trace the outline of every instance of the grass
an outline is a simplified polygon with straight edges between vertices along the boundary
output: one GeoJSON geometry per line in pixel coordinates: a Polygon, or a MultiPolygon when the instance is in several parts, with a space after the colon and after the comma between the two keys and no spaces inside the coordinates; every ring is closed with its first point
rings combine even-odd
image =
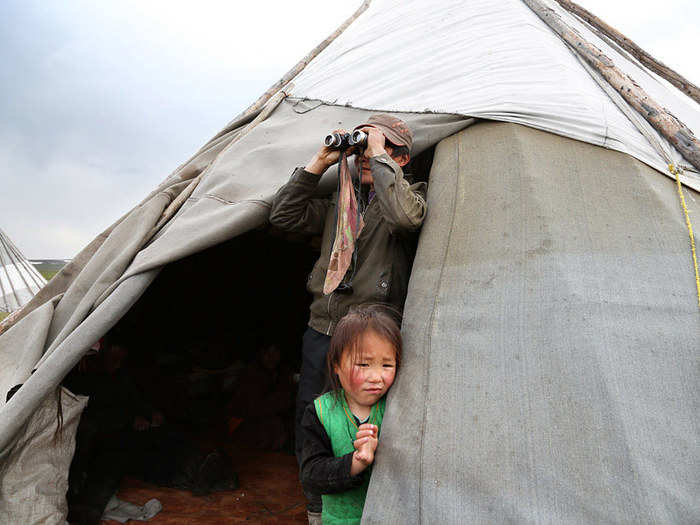
{"type": "Polygon", "coordinates": [[[54,271],[44,270],[40,270],[41,275],[47,280],[45,281],[50,281],[58,272],[59,270],[54,271]]]}
{"type": "Polygon", "coordinates": [[[0,311],[0,321],[4,320],[9,314],[10,313],[0,311]]]}
{"type": "Polygon", "coordinates": [[[33,265],[46,280],[49,281],[65,266],[66,262],[65,260],[54,260],[49,259],[45,260],[37,260],[33,261],[33,265]]]}

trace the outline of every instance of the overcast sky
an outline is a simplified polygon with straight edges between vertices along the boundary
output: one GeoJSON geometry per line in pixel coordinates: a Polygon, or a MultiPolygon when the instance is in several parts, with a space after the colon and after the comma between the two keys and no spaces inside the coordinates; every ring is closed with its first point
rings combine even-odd
{"type": "MultiPolygon", "coordinates": [[[[29,258],[69,258],[135,204],[349,16],[362,0],[305,0],[301,2],[259,0],[255,2],[197,0],[190,2],[135,0],[0,0],[0,226],[29,258]]],[[[694,82],[700,85],[699,35],[700,3],[696,0],[581,0],[577,1],[637,42],[640,46],[694,82]]]]}

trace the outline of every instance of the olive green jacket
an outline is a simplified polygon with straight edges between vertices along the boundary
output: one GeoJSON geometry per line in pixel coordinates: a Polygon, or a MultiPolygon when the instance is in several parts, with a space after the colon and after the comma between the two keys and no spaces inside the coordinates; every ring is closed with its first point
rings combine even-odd
{"type": "MultiPolygon", "coordinates": [[[[401,309],[405,298],[415,246],[416,233],[422,225],[426,212],[426,183],[408,184],[401,168],[387,153],[369,159],[374,182],[375,197],[371,200],[364,213],[365,225],[357,241],[357,260],[351,294],[335,291],[324,297],[323,288],[335,234],[336,216],[336,194],[329,198],[314,198],[320,177],[301,168],[295,170],[289,182],[279,190],[274,199],[270,214],[270,223],[283,230],[314,235],[322,235],[321,254],[308,278],[307,289],[313,295],[308,326],[320,332],[331,336],[338,321],[352,305],[370,302],[385,302],[401,309]]],[[[354,272],[351,264],[343,282],[347,281],[354,272]]]]}

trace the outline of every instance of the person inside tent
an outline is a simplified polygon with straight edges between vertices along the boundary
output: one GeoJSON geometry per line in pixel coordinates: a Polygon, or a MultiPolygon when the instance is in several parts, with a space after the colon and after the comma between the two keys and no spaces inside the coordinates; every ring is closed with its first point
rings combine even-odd
{"type": "Polygon", "coordinates": [[[213,491],[235,489],[238,484],[236,473],[232,469],[231,459],[222,450],[198,446],[189,432],[168,422],[161,411],[152,405],[143,384],[139,384],[129,363],[130,350],[123,342],[107,338],[97,354],[84,357],[80,364],[65,378],[64,385],[74,393],[89,396],[88,405],[81,416],[76,438],[76,448],[69,474],[69,490],[67,496],[69,511],[68,521],[81,525],[98,524],[110,499],[116,492],[124,476],[129,475],[156,485],[191,490],[194,495],[205,495],[213,491]]]}
{"type": "MultiPolygon", "coordinates": [[[[303,441],[301,418],[307,405],[322,392],[326,380],[325,363],[331,337],[338,322],[352,306],[369,302],[381,302],[390,304],[401,310],[405,299],[417,232],[423,223],[426,213],[426,182],[411,184],[402,169],[409,162],[413,136],[405,122],[386,113],[370,116],[367,122],[356,127],[368,134],[365,148],[354,147],[346,153],[356,153],[355,161],[362,188],[355,194],[351,184],[343,184],[343,178],[348,173],[347,162],[339,150],[323,145],[306,166],[295,169],[289,182],[278,191],[272,203],[269,222],[282,230],[322,236],[321,253],[307,281],[307,288],[313,296],[308,327],[303,337],[301,374],[296,403],[296,453],[299,460],[303,441]],[[319,198],[314,195],[320,178],[329,167],[339,163],[339,191],[330,198],[319,198]]],[[[309,516],[314,518],[321,509],[320,495],[307,494],[309,516]]]]}
{"type": "Polygon", "coordinates": [[[146,432],[163,424],[163,414],[151,406],[125,366],[129,353],[126,345],[107,339],[97,355],[85,357],[78,367],[65,379],[64,385],[75,393],[89,396],[89,402],[81,417],[76,438],[76,449],[70,471],[68,500],[70,513],[69,520],[83,524],[98,523],[107,502],[116,490],[122,477],[129,469],[140,449],[146,448],[146,432]]]}
{"type": "Polygon", "coordinates": [[[270,344],[265,346],[258,354],[256,359],[245,368],[226,408],[226,413],[230,416],[229,425],[230,431],[235,433],[243,443],[265,450],[281,450],[290,440],[292,423],[289,417],[293,403],[293,378],[292,369],[282,362],[280,349],[276,344],[270,344]]]}

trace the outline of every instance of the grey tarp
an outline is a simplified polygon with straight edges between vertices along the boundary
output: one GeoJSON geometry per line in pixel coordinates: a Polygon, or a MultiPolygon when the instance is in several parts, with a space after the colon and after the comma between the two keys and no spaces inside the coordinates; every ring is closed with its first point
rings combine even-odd
{"type": "MultiPolygon", "coordinates": [[[[700,319],[688,235],[675,184],[630,156],[513,124],[480,123],[442,142],[436,149],[428,193],[429,210],[413,269],[404,317],[405,363],[390,396],[362,523],[700,523],[700,319]]],[[[685,192],[693,222],[700,226],[700,205],[696,192],[685,192]]]]}
{"type": "MultiPolygon", "coordinates": [[[[327,130],[343,126],[350,128],[368,118],[370,111],[330,106],[311,101],[285,100],[271,115],[246,134],[243,125],[246,121],[231,124],[163,183],[137,207],[111,227],[81,253],[78,263],[69,267],[49,289],[62,296],[43,306],[37,315],[28,314],[0,337],[0,363],[22,363],[21,368],[0,369],[0,385],[8,388],[17,383],[27,382],[6,405],[4,392],[0,392],[0,456],[5,453],[12,439],[46,395],[51,392],[91,345],[111,328],[134,303],[153,280],[162,266],[237,236],[266,222],[272,196],[288,178],[294,167],[307,161],[316,150],[327,130]],[[193,193],[170,221],[151,238],[154,228],[169,205],[198,174],[204,172],[203,177],[193,193]]],[[[469,125],[474,119],[451,115],[401,114],[415,131],[414,148],[417,153],[469,125]]],[[[51,301],[53,297],[44,292],[41,299],[51,301]]],[[[39,298],[29,306],[37,309],[39,298]]]]}

